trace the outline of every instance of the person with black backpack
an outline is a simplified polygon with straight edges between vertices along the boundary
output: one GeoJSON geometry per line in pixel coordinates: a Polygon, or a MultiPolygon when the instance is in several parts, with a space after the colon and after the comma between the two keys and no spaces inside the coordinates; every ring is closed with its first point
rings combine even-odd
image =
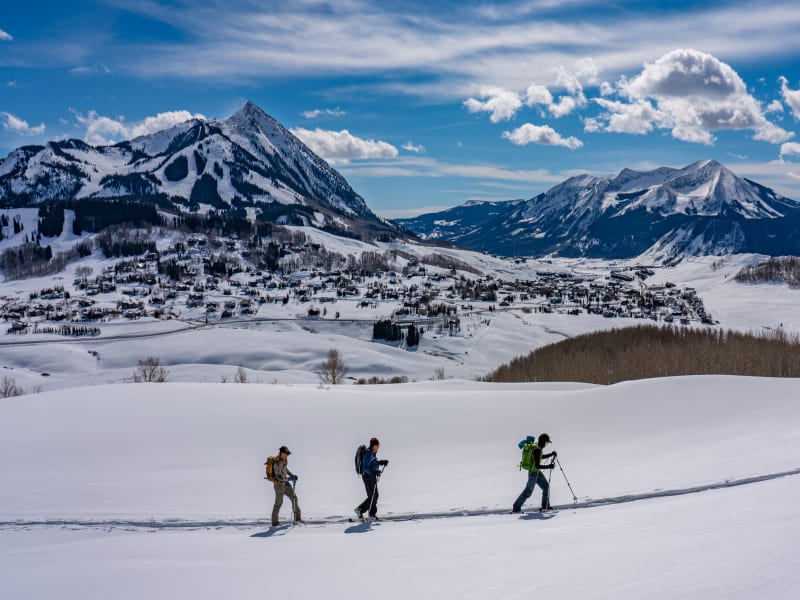
{"type": "MultiPolygon", "coordinates": [[[[355,514],[360,520],[364,520],[365,512],[371,519],[380,520],[377,516],[377,503],[379,495],[378,488],[378,481],[382,472],[382,467],[388,466],[389,460],[377,460],[377,453],[380,446],[380,441],[374,437],[370,439],[369,447],[363,446],[359,447],[357,454],[362,456],[360,473],[365,486],[367,497],[360,505],[355,508],[355,514]]],[[[358,472],[358,460],[356,460],[356,468],[358,472]]]]}
{"type": "Polygon", "coordinates": [[[275,500],[271,517],[271,522],[273,526],[279,526],[279,512],[283,502],[284,496],[288,496],[291,501],[296,523],[302,523],[301,513],[294,487],[298,477],[288,469],[288,457],[292,452],[285,446],[281,446],[278,455],[269,457],[265,463],[266,467],[266,478],[274,484],[275,500]]]}
{"type": "Polygon", "coordinates": [[[543,449],[551,442],[550,437],[547,433],[543,433],[538,437],[538,442],[534,443],[532,435],[522,442],[522,460],[520,468],[529,472],[527,484],[513,505],[512,513],[521,513],[524,502],[531,496],[536,485],[542,489],[542,496],[540,512],[552,510],[549,500],[549,482],[542,471],[554,468],[557,455],[556,451],[543,455],[543,449]],[[551,458],[553,459],[548,465],[541,465],[541,459],[551,458]]]}

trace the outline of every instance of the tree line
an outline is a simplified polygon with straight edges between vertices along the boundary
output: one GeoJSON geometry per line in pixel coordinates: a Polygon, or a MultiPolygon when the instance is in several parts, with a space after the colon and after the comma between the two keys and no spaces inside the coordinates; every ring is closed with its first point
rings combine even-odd
{"type": "Polygon", "coordinates": [[[715,374],[770,377],[800,377],[800,338],[777,330],[765,335],[713,329],[698,329],[686,327],[661,327],[641,325],[636,327],[608,330],[581,335],[540,348],[524,356],[517,357],[486,376],[483,380],[497,382],[519,382],[570,381],[600,384],[612,384],[623,381],[648,378],[715,374]]]}

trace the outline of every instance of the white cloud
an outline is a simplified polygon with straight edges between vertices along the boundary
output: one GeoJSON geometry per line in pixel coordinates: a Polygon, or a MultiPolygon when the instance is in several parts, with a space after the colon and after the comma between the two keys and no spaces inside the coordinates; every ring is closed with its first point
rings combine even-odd
{"type": "Polygon", "coordinates": [[[313,151],[331,164],[347,164],[350,160],[384,158],[394,158],[398,156],[399,152],[397,148],[385,141],[366,140],[352,135],[348,130],[334,131],[318,129],[310,130],[302,128],[295,128],[290,131],[307,145],[313,151]]]}
{"type": "Polygon", "coordinates": [[[794,142],[789,142],[781,145],[780,153],[781,157],[788,155],[800,155],[800,143],[794,142]]]}
{"type": "Polygon", "coordinates": [[[497,123],[502,120],[509,120],[515,116],[517,112],[522,106],[522,102],[519,95],[516,92],[495,86],[484,86],[480,88],[479,98],[489,98],[483,102],[472,98],[467,99],[463,104],[471,113],[484,112],[490,112],[490,122],[497,123]]]}
{"type": "Polygon", "coordinates": [[[765,108],[765,113],[784,113],[784,106],[779,100],[775,99],[765,108]]]}
{"type": "Polygon", "coordinates": [[[419,154],[421,153],[425,153],[426,149],[424,145],[414,145],[411,141],[407,141],[402,147],[404,150],[415,153],[419,154]]]}
{"type": "Polygon", "coordinates": [[[795,180],[800,181],[800,175],[793,172],[787,172],[787,176],[792,179],[795,180]]]}
{"type": "Polygon", "coordinates": [[[553,102],[553,96],[546,86],[534,83],[528,87],[526,94],[526,105],[530,107],[538,105],[550,106],[553,102]]]}
{"type": "Polygon", "coordinates": [[[660,123],[662,118],[658,111],[647,101],[640,101],[633,103],[626,103],[600,98],[596,98],[595,102],[608,111],[605,115],[593,120],[593,124],[606,131],[618,133],[639,134],[646,134],[653,130],[655,123],[660,123]]]}
{"type": "Polygon", "coordinates": [[[603,129],[601,124],[594,118],[586,118],[583,120],[584,126],[584,131],[592,133],[599,132],[603,129]]]}
{"type": "Polygon", "coordinates": [[[314,119],[324,115],[324,116],[328,116],[339,117],[344,116],[347,112],[342,110],[338,108],[332,109],[316,109],[305,111],[301,115],[307,119],[314,119]]]}
{"type": "Polygon", "coordinates": [[[576,138],[571,136],[566,139],[549,126],[538,126],[528,123],[512,131],[505,131],[502,136],[517,145],[526,145],[530,143],[553,146],[562,146],[573,150],[583,146],[583,142],[576,138]]]}
{"type": "Polygon", "coordinates": [[[779,80],[781,84],[782,92],[785,101],[790,107],[796,120],[800,120],[800,90],[791,90],[788,86],[788,80],[784,77],[780,77],[779,80]]]}
{"type": "Polygon", "coordinates": [[[552,116],[559,118],[570,114],[579,107],[585,106],[587,102],[580,79],[581,76],[590,78],[593,82],[596,78],[597,70],[593,62],[589,59],[577,62],[575,72],[571,72],[561,65],[557,66],[554,70],[554,85],[566,89],[567,95],[562,95],[557,100],[546,86],[536,83],[531,84],[527,89],[526,96],[526,103],[528,107],[544,106],[552,116]]]}
{"type": "Polygon", "coordinates": [[[425,157],[411,156],[400,156],[388,166],[384,163],[353,163],[340,169],[346,176],[373,177],[412,177],[439,178],[451,176],[485,180],[484,184],[489,181],[552,186],[577,173],[553,173],[544,169],[530,170],[515,170],[489,164],[458,164],[448,163],[425,157]]]}
{"type": "Polygon", "coordinates": [[[86,127],[85,141],[90,144],[98,146],[111,144],[121,141],[155,133],[169,128],[194,118],[199,119],[206,119],[203,115],[193,114],[188,111],[181,110],[161,113],[133,123],[126,123],[124,118],[116,119],[100,115],[95,111],[90,111],[85,116],[73,111],[78,122],[86,127]]]}
{"type": "Polygon", "coordinates": [[[780,144],[794,136],[767,120],[758,101],[748,93],[744,82],[730,66],[711,55],[691,49],[678,49],[668,53],[653,63],[647,63],[641,73],[630,80],[620,80],[617,86],[630,103],[612,102],[602,99],[594,100],[608,112],[598,116],[598,121],[606,123],[605,130],[632,133],[644,133],[656,127],[670,129],[673,137],[690,142],[711,144],[715,141],[714,132],[724,130],[754,130],[754,139],[780,144]]]}
{"type": "Polygon", "coordinates": [[[45,125],[42,123],[37,126],[31,127],[27,121],[23,120],[8,112],[0,113],[4,118],[3,126],[5,129],[21,135],[41,135],[45,130],[45,125]]]}
{"type": "Polygon", "coordinates": [[[613,95],[615,92],[614,87],[608,82],[604,82],[600,84],[599,89],[601,96],[605,97],[613,95]]]}
{"type": "Polygon", "coordinates": [[[12,41],[13,37],[5,31],[1,29],[0,30],[0,41],[12,41]]]}

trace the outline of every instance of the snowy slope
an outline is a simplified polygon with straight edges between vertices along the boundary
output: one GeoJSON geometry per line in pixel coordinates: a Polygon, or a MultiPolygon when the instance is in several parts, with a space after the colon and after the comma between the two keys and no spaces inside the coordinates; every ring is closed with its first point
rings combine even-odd
{"type": "Polygon", "coordinates": [[[247,597],[269,591],[270,597],[358,597],[366,588],[388,598],[518,597],[537,593],[560,598],[710,598],[792,597],[800,588],[796,541],[800,528],[795,498],[800,489],[800,475],[770,476],[800,468],[798,381],[703,377],[644,381],[610,387],[493,385],[456,382],[361,389],[290,386],[161,384],[87,388],[8,399],[0,407],[0,456],[15,458],[0,462],[0,581],[10,597],[247,597]],[[452,518],[426,518],[368,526],[347,523],[315,524],[296,530],[270,530],[266,519],[273,495],[261,478],[263,458],[285,443],[293,450],[289,466],[300,475],[298,490],[305,517],[312,520],[348,514],[364,493],[351,467],[354,447],[373,434],[381,438],[381,456],[391,460],[381,483],[380,512],[387,515],[428,512],[452,513],[452,518]],[[558,471],[553,476],[553,501],[567,507],[549,518],[492,514],[460,518],[459,512],[506,510],[525,483],[516,467],[518,438],[547,429],[577,496],[623,500],[629,495],[652,494],[650,499],[569,510],[573,498],[558,471]],[[683,494],[752,476],[764,476],[764,481],[683,494]]]}

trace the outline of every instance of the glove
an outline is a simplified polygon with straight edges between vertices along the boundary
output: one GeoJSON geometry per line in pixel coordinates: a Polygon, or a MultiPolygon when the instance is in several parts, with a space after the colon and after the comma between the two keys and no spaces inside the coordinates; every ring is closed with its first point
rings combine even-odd
{"type": "Polygon", "coordinates": [[[554,451],[551,453],[553,458],[555,459],[557,457],[557,453],[558,452],[554,451]]]}
{"type": "Polygon", "coordinates": [[[389,464],[389,460],[383,459],[385,460],[379,460],[378,463],[381,466],[386,466],[389,464]]]}
{"type": "Polygon", "coordinates": [[[292,475],[288,478],[292,481],[296,482],[298,480],[298,476],[296,475],[292,475]]]}

